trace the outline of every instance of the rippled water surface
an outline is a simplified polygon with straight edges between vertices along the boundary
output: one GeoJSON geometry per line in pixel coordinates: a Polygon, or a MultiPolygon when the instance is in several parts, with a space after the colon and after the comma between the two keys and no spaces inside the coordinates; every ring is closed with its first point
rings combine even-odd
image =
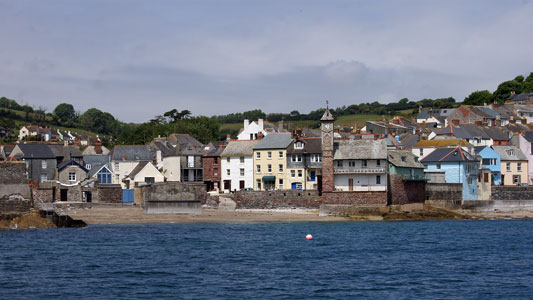
{"type": "Polygon", "coordinates": [[[533,299],[533,221],[510,221],[358,222],[310,223],[212,224],[179,224],[92,226],[85,228],[18,231],[0,231],[0,299],[238,299],[442,299],[533,299]],[[313,234],[314,240],[309,241],[304,238],[309,233],[313,234]]]}

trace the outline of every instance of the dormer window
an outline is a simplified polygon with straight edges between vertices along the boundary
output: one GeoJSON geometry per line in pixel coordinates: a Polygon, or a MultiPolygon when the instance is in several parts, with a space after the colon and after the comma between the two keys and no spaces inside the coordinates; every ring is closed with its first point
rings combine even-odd
{"type": "Polygon", "coordinates": [[[304,143],[300,141],[296,142],[294,145],[294,149],[304,149],[304,143]]]}
{"type": "Polygon", "coordinates": [[[509,156],[514,156],[514,150],[512,149],[511,148],[508,152],[509,156]]]}
{"type": "Polygon", "coordinates": [[[402,162],[406,162],[406,157],[404,156],[402,156],[401,159],[402,162]]]}

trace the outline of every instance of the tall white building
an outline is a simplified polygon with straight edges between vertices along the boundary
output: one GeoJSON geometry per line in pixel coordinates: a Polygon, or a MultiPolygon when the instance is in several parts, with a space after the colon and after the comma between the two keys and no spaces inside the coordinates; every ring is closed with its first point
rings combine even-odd
{"type": "Polygon", "coordinates": [[[222,186],[222,191],[227,192],[249,188],[253,188],[253,181],[254,177],[253,168],[253,147],[260,141],[256,140],[239,140],[235,141],[230,141],[224,150],[221,155],[221,169],[220,167],[222,186]]]}
{"type": "Polygon", "coordinates": [[[265,125],[263,119],[258,119],[257,123],[254,121],[250,122],[247,118],[244,121],[244,127],[242,131],[237,136],[238,140],[257,140],[259,136],[260,132],[263,136],[265,136],[269,133],[265,130],[264,125],[265,125]]]}

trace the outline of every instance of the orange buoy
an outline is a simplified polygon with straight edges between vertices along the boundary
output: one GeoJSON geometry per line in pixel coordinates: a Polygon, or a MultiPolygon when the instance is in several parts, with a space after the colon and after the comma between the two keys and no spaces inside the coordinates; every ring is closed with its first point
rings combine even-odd
{"type": "Polygon", "coordinates": [[[306,239],[308,240],[312,240],[313,238],[311,234],[307,234],[306,239]]]}

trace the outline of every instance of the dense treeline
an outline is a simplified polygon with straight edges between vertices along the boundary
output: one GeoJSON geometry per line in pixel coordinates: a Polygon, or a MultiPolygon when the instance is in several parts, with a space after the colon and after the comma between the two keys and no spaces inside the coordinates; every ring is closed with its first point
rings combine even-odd
{"type": "MultiPolygon", "coordinates": [[[[118,144],[142,144],[160,135],[167,136],[171,133],[187,133],[204,143],[223,138],[228,134],[235,138],[238,129],[219,129],[219,124],[240,123],[245,119],[253,120],[262,119],[270,122],[289,121],[318,121],[324,112],[323,107],[305,114],[293,109],[290,113],[266,113],[259,109],[238,113],[208,117],[203,116],[191,117],[191,111],[173,109],[142,124],[124,123],[118,120],[111,114],[92,107],[83,113],[77,112],[72,104],[64,103],[59,104],[52,112],[47,113],[44,107],[35,108],[28,105],[21,105],[14,100],[3,97],[0,100],[0,126],[11,128],[15,127],[15,119],[38,125],[47,126],[54,125],[58,126],[83,129],[112,137],[107,145],[118,144]]],[[[411,101],[405,98],[393,103],[383,104],[377,101],[338,107],[331,111],[336,117],[355,114],[393,115],[402,114],[407,115],[417,113],[418,106],[438,108],[451,108],[459,105],[453,97],[434,99],[424,99],[417,101],[411,101]]],[[[473,92],[464,99],[464,104],[479,105],[486,103],[498,102],[502,103],[510,98],[512,92],[519,93],[533,92],[533,72],[526,78],[520,75],[511,80],[502,82],[493,93],[486,90],[473,92]]]]}

